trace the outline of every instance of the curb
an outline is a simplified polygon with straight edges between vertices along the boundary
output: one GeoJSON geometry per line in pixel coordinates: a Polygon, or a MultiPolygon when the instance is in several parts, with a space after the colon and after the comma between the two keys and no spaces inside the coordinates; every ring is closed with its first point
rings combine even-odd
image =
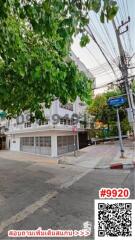
{"type": "Polygon", "coordinates": [[[110,165],[110,169],[134,169],[135,167],[135,162],[133,162],[128,164],[124,163],[126,164],[118,163],[112,164],[110,165]]]}

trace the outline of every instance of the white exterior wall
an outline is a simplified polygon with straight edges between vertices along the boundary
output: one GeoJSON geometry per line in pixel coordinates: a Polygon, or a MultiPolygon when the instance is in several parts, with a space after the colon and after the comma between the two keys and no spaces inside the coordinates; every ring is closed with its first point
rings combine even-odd
{"type": "Polygon", "coordinates": [[[73,113],[79,114],[80,113],[84,113],[85,109],[86,111],[86,106],[87,105],[83,106],[80,105],[81,101],[79,97],[78,96],[73,104],[73,110],[74,111],[70,110],[60,107],[60,101],[58,100],[53,101],[51,106],[50,109],[45,109],[45,111],[44,111],[46,116],[50,116],[50,118],[53,114],[57,114],[61,116],[62,117],[66,115],[66,114],[70,115],[68,116],[71,117],[73,113]]]}
{"type": "Polygon", "coordinates": [[[57,148],[57,135],[52,135],[51,138],[51,156],[53,157],[57,157],[58,154],[57,151],[58,153],[57,148]]]}
{"type": "MultiPolygon", "coordinates": [[[[60,105],[59,99],[52,102],[50,109],[45,109],[45,115],[49,120],[48,124],[43,125],[39,126],[38,123],[32,123],[30,127],[26,127],[25,128],[24,123],[28,121],[26,117],[26,114],[24,114],[24,117],[20,117],[19,120],[19,125],[16,120],[17,119],[12,119],[10,122],[9,131],[6,133],[7,137],[7,141],[6,145],[8,150],[9,144],[9,140],[10,142],[10,150],[13,151],[20,151],[20,141],[21,137],[34,137],[47,136],[51,136],[51,156],[53,157],[57,157],[58,153],[57,144],[57,136],[64,136],[73,135],[72,129],[72,125],[66,125],[58,123],[58,124],[54,126],[52,122],[52,118],[53,114],[58,114],[60,118],[63,118],[66,114],[70,119],[74,113],[79,114],[84,112],[84,106],[79,105],[80,101],[81,102],[79,97],[78,96],[76,100],[73,104],[73,111],[71,110],[66,109],[60,105]]],[[[77,126],[79,131],[80,124],[78,122],[77,126]]],[[[79,148],[79,145],[77,140],[77,148],[79,148]]],[[[44,149],[43,153],[46,150],[44,149]]],[[[35,152],[34,149],[33,152],[35,152]]]]}
{"type": "Polygon", "coordinates": [[[20,137],[14,136],[15,137],[11,137],[10,144],[10,150],[13,151],[20,151],[20,137]]]}
{"type": "MultiPolygon", "coordinates": [[[[60,107],[60,102],[57,98],[57,100],[53,101],[51,105],[50,109],[46,109],[44,110],[45,116],[50,118],[50,121],[52,117],[54,114],[57,114],[61,117],[66,116],[64,115],[68,114],[70,118],[73,113],[73,111],[63,108],[60,107]]],[[[49,122],[51,123],[51,121],[49,122]]]]}
{"type": "Polygon", "coordinates": [[[74,103],[73,108],[74,106],[73,110],[75,113],[79,115],[80,114],[84,114],[87,107],[86,105],[82,106],[80,105],[81,101],[79,97],[77,97],[76,101],[74,103]]]}
{"type": "MultiPolygon", "coordinates": [[[[84,114],[86,109],[86,106],[81,106],[80,104],[81,102],[79,97],[78,96],[76,100],[73,104],[73,111],[71,110],[66,109],[61,107],[60,104],[59,100],[56,100],[52,102],[50,109],[46,109],[44,110],[45,114],[45,117],[48,118],[49,121],[48,124],[45,125],[47,129],[50,125],[50,127],[53,127],[53,121],[52,117],[54,114],[58,114],[59,117],[62,118],[67,115],[69,118],[70,119],[74,113],[80,115],[80,114],[84,114]]],[[[16,119],[12,119],[10,122],[9,131],[11,134],[16,134],[16,131],[17,133],[19,129],[23,131],[24,128],[24,132],[27,131],[28,128],[24,127],[24,122],[27,122],[26,115],[25,113],[23,118],[21,116],[18,118],[19,122],[19,124],[18,124],[16,119]]],[[[32,123],[30,128],[28,129],[35,129],[39,128],[39,131],[42,127],[43,126],[39,126],[38,123],[34,122],[36,123],[32,123]]],[[[60,124],[60,122],[56,125],[61,126],[64,124],[60,124]]],[[[77,125],[78,129],[80,126],[79,122],[77,125]]],[[[71,127],[69,126],[67,125],[67,127],[71,127]]]]}
{"type": "MultiPolygon", "coordinates": [[[[73,135],[72,131],[68,132],[69,131],[57,131],[53,130],[55,131],[38,132],[29,133],[21,134],[17,134],[7,138],[9,141],[10,139],[10,150],[13,151],[20,151],[20,141],[21,137],[29,137],[46,136],[51,136],[51,155],[52,157],[56,157],[58,156],[57,141],[57,137],[60,136],[73,136],[73,135]]],[[[77,140],[77,149],[79,149],[79,145],[77,140]]],[[[32,151],[31,153],[33,153],[32,151]]]]}

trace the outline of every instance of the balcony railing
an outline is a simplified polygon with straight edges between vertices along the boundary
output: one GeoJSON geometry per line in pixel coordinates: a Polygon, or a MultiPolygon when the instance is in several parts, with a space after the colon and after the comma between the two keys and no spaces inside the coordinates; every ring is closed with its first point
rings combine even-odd
{"type": "Polygon", "coordinates": [[[60,129],[61,128],[67,129],[72,128],[71,122],[69,125],[68,123],[70,122],[65,123],[67,122],[61,122],[57,124],[52,124],[54,123],[50,122],[47,124],[42,125],[36,124],[29,124],[13,125],[15,124],[11,125],[10,124],[9,131],[10,132],[21,131],[21,130],[25,131],[30,130],[43,129],[56,128],[60,129]]]}

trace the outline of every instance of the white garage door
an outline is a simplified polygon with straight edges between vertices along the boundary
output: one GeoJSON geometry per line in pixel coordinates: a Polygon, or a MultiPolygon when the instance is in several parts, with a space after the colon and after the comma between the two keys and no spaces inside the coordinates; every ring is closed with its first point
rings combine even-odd
{"type": "Polygon", "coordinates": [[[44,155],[51,155],[51,137],[49,136],[40,136],[36,137],[22,137],[20,143],[20,150],[26,152],[39,154],[44,155]]]}
{"type": "MultiPolygon", "coordinates": [[[[74,137],[73,135],[71,136],[59,136],[57,137],[57,141],[58,155],[59,155],[70,152],[74,151],[74,137]]],[[[75,147],[77,150],[77,136],[75,136],[75,147]]]]}
{"type": "Polygon", "coordinates": [[[20,140],[20,150],[25,152],[34,153],[35,152],[34,141],[34,137],[22,137],[20,140]]]}
{"type": "Polygon", "coordinates": [[[35,140],[35,151],[37,154],[46,155],[51,155],[51,138],[50,136],[46,137],[47,136],[43,137],[45,136],[41,137],[40,135],[40,137],[36,137],[35,140]]]}

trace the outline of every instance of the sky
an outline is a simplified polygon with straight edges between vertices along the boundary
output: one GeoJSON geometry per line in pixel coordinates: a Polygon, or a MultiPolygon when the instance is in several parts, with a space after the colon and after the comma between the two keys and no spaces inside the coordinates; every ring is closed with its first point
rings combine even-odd
{"type": "MultiPolygon", "coordinates": [[[[115,32],[111,21],[102,24],[99,19],[99,15],[91,11],[90,16],[90,23],[89,25],[93,34],[102,48],[112,66],[113,66],[114,72],[112,70],[106,60],[97,46],[93,40],[91,39],[89,44],[85,48],[81,48],[79,43],[81,35],[79,35],[75,38],[72,46],[72,50],[92,73],[96,77],[95,84],[96,89],[94,93],[99,93],[104,91],[108,88],[101,86],[106,86],[106,84],[112,82],[116,82],[117,79],[121,78],[121,74],[118,67],[119,61],[119,52],[115,32]]],[[[122,19],[125,23],[130,15],[130,22],[127,24],[129,28],[128,31],[120,35],[121,40],[122,44],[127,56],[133,57],[131,63],[132,67],[135,62],[135,55],[133,55],[135,52],[135,0],[117,0],[117,2],[119,9],[117,16],[115,18],[116,27],[120,26],[122,19]]],[[[131,75],[135,74],[135,69],[129,71],[130,76],[131,75]]],[[[125,30],[125,26],[121,28],[121,32],[125,30]]]]}

